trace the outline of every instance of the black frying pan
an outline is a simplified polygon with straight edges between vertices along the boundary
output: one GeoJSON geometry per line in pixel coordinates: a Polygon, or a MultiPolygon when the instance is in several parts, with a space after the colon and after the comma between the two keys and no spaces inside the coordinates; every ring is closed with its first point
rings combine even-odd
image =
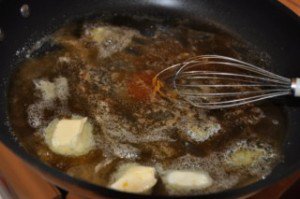
{"type": "MultiPolygon", "coordinates": [[[[25,1],[6,0],[0,0],[0,27],[5,35],[4,41],[0,42],[0,131],[1,141],[51,182],[79,194],[92,197],[98,195],[120,198],[146,198],[150,196],[141,196],[114,191],[76,179],[47,166],[37,159],[25,152],[11,134],[7,114],[7,95],[8,81],[16,63],[21,60],[14,54],[27,43],[40,38],[43,34],[51,32],[67,21],[78,17],[108,12],[155,16],[160,18],[175,17],[185,18],[196,24],[204,21],[218,25],[247,41],[271,56],[271,63],[275,72],[288,77],[300,76],[300,19],[275,1],[249,0],[240,1],[228,0],[113,0],[69,0],[27,1],[31,9],[31,16],[27,18],[20,17],[19,8],[25,1]]],[[[218,198],[237,197],[255,192],[291,174],[300,168],[300,99],[284,98],[286,104],[287,134],[284,144],[284,162],[280,163],[267,178],[251,185],[239,189],[201,196],[201,198],[218,198]]]]}

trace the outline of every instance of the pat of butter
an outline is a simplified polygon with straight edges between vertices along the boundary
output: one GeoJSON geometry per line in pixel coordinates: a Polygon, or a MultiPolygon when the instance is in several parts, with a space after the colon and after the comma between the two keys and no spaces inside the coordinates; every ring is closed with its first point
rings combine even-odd
{"type": "Polygon", "coordinates": [[[83,127],[87,120],[87,118],[82,118],[84,119],[63,119],[59,121],[53,133],[52,142],[52,146],[56,147],[71,146],[75,147],[77,144],[80,138],[81,133],[83,133],[83,127]]]}
{"type": "Polygon", "coordinates": [[[178,170],[169,170],[163,178],[163,181],[165,185],[166,185],[168,189],[187,190],[191,190],[204,189],[212,185],[213,180],[212,179],[207,172],[203,171],[198,171],[178,170]]]}
{"type": "Polygon", "coordinates": [[[63,155],[71,155],[76,156],[86,154],[92,148],[94,144],[92,132],[92,128],[91,124],[87,120],[87,118],[77,118],[75,119],[62,119],[60,120],[56,119],[51,122],[45,130],[45,134],[46,142],[51,150],[56,153],[63,155]]]}
{"type": "Polygon", "coordinates": [[[155,169],[152,167],[141,166],[137,165],[132,165],[134,166],[129,166],[121,175],[110,187],[114,189],[127,192],[138,193],[145,193],[151,190],[152,187],[156,184],[157,180],[155,177],[155,169]]]}

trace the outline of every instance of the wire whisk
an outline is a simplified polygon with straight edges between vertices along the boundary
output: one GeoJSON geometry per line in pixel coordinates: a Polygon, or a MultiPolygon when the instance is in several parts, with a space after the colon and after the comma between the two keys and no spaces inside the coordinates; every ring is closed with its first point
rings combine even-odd
{"type": "Polygon", "coordinates": [[[212,109],[227,108],[246,104],[280,96],[289,95],[300,96],[300,78],[289,79],[270,72],[251,64],[229,57],[217,55],[204,55],[200,56],[194,57],[182,63],[179,63],[171,66],[158,73],[154,79],[154,84],[157,84],[158,80],[163,82],[167,82],[177,93],[181,97],[195,106],[201,108],[212,109]]]}

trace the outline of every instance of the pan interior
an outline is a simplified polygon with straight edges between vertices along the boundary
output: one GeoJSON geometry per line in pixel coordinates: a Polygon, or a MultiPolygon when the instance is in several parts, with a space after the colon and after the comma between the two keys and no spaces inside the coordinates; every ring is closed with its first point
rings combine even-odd
{"type": "Polygon", "coordinates": [[[259,51],[234,35],[218,27],[204,22],[195,24],[180,18],[164,19],[146,16],[109,15],[82,19],[66,24],[52,34],[39,39],[25,51],[25,58],[11,77],[9,95],[9,115],[14,134],[27,152],[37,157],[45,163],[62,171],[76,178],[80,178],[99,185],[108,186],[112,183],[114,174],[123,164],[136,163],[156,168],[158,181],[151,193],[155,195],[184,195],[212,193],[245,186],[266,177],[282,159],[282,144],[286,127],[286,119],[281,101],[272,101],[230,109],[210,111],[194,108],[180,99],[167,99],[161,96],[150,97],[153,76],[162,69],[196,55],[207,54],[216,54],[229,56],[244,60],[268,69],[271,60],[267,54],[259,51]],[[74,116],[88,117],[94,128],[95,148],[87,154],[77,157],[60,155],[50,150],[44,139],[45,129],[54,118],[70,118],[74,116]],[[204,189],[174,189],[167,186],[163,177],[171,170],[206,171],[213,180],[212,185],[204,189]],[[50,101],[43,99],[43,92],[37,88],[42,81],[53,84],[63,77],[67,82],[69,93],[64,102],[60,98],[50,101]],[[239,159],[238,155],[254,157],[250,154],[254,151],[260,155],[256,162],[236,164],[235,159],[239,159]],[[93,36],[94,32],[107,32],[108,37],[100,35],[93,36]],[[200,138],[197,131],[201,131],[200,138]]]}

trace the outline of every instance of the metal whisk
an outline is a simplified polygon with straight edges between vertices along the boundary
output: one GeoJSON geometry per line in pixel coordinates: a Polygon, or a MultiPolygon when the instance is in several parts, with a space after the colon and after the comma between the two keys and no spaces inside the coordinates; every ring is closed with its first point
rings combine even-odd
{"type": "Polygon", "coordinates": [[[210,109],[227,108],[254,102],[275,97],[292,94],[295,96],[300,96],[300,78],[289,79],[272,73],[253,65],[233,58],[216,55],[201,55],[203,56],[198,56],[181,63],[173,65],[158,73],[154,79],[159,81],[168,82],[177,92],[181,97],[197,107],[210,109]]]}

